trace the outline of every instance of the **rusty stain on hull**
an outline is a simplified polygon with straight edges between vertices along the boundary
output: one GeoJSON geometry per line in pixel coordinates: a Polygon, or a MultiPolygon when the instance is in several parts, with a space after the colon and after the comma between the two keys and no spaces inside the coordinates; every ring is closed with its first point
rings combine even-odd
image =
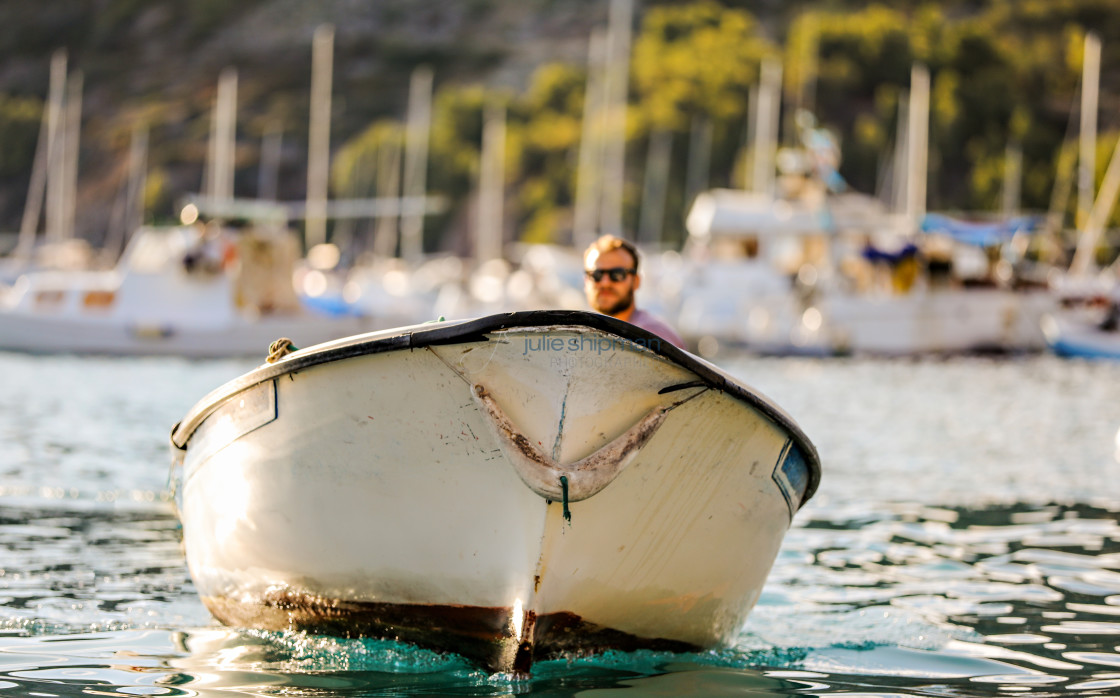
{"type": "Polygon", "coordinates": [[[327,598],[313,594],[285,590],[270,592],[258,599],[246,601],[224,596],[208,596],[201,600],[215,617],[226,626],[276,631],[299,631],[346,638],[364,637],[403,641],[433,650],[458,654],[493,672],[511,671],[518,643],[511,635],[512,608],[358,602],[327,598]]]}
{"type": "Polygon", "coordinates": [[[675,652],[694,652],[702,649],[689,643],[658,638],[643,638],[587,622],[575,614],[564,612],[544,614],[526,613],[521,640],[511,635],[512,608],[422,604],[401,604],[347,601],[287,590],[271,592],[255,601],[245,601],[223,596],[204,596],[203,602],[214,616],[226,626],[275,631],[298,631],[347,638],[370,638],[403,641],[428,649],[458,654],[488,671],[527,675],[535,661],[588,655],[608,650],[633,651],[641,649],[675,652]]]}
{"type": "Polygon", "coordinates": [[[643,650],[674,652],[699,652],[702,648],[691,643],[661,638],[645,638],[587,622],[575,614],[564,612],[539,615],[536,620],[534,658],[540,660],[588,655],[608,650],[632,651],[643,650]]]}
{"type": "Polygon", "coordinates": [[[621,473],[656,432],[669,412],[683,401],[666,406],[656,407],[621,435],[585,458],[570,464],[561,464],[542,452],[526,437],[521,433],[497,404],[484,386],[475,384],[473,392],[483,413],[489,417],[488,423],[497,439],[507,447],[503,449],[520,478],[535,492],[549,501],[579,501],[589,498],[603,489],[621,473]],[[561,476],[566,478],[566,492],[561,476]]]}

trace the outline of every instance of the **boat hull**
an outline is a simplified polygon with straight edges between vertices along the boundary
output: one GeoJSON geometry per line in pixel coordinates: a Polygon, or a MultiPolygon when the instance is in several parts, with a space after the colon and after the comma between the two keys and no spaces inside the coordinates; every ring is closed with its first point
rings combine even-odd
{"type": "Polygon", "coordinates": [[[73,271],[34,270],[20,276],[10,289],[0,289],[0,350],[42,353],[179,356],[186,358],[214,358],[240,356],[267,356],[271,342],[286,336],[303,347],[374,329],[374,318],[320,314],[300,304],[294,294],[290,269],[296,240],[287,235],[243,233],[236,245],[230,240],[227,252],[237,249],[237,262],[206,269],[196,261],[206,238],[201,228],[193,226],[165,228],[143,228],[134,234],[118,265],[112,269],[73,271]]]}
{"type": "Polygon", "coordinates": [[[150,320],[109,317],[59,317],[14,313],[0,313],[0,350],[43,354],[66,353],[120,356],[174,356],[188,358],[219,358],[243,356],[267,356],[271,342],[282,337],[288,337],[302,344],[311,345],[351,335],[368,329],[372,323],[366,318],[317,316],[310,313],[252,318],[235,316],[212,322],[181,322],[175,317],[150,320]]]}
{"type": "Polygon", "coordinates": [[[583,313],[529,313],[455,334],[452,328],[380,336],[298,353],[218,390],[198,405],[172,436],[183,465],[179,498],[188,565],[205,604],[221,622],[234,626],[394,638],[461,654],[494,671],[526,671],[534,659],[614,648],[694,649],[730,645],[756,601],[792,516],[820,478],[815,452],[789,417],[704,364],[674,360],[684,354],[646,333],[616,335],[604,322],[532,325],[534,320],[597,318],[583,313]]]}
{"type": "Polygon", "coordinates": [[[829,343],[835,352],[896,356],[984,352],[1016,353],[1043,351],[1047,345],[1039,324],[1042,317],[1056,307],[1053,296],[1045,291],[1026,291],[992,288],[946,289],[885,298],[836,296],[825,298],[821,304],[821,311],[828,325],[829,343]]]}
{"type": "Polygon", "coordinates": [[[1042,330],[1046,335],[1048,347],[1055,354],[1062,357],[1100,360],[1120,360],[1120,331],[1114,328],[1110,329],[1103,323],[1103,319],[1087,313],[1055,313],[1044,317],[1041,323],[1042,330]]]}

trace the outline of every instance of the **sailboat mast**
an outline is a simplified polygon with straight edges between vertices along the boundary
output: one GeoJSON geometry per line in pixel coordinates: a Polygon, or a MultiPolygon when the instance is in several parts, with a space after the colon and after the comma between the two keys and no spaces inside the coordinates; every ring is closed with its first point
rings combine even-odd
{"type": "Polygon", "coordinates": [[[330,25],[320,25],[313,35],[311,95],[309,130],[308,173],[306,201],[305,242],[308,249],[326,241],[326,214],[328,186],[330,125],[333,64],[334,28],[330,25]]]}
{"type": "MultiPolygon", "coordinates": [[[[422,66],[415,69],[411,77],[406,130],[404,162],[404,197],[416,201],[422,201],[426,193],[427,166],[431,124],[431,107],[433,76],[431,68],[422,66]]],[[[423,255],[423,225],[424,213],[421,206],[402,213],[400,226],[401,236],[401,256],[413,265],[419,263],[423,255]]]]}
{"type": "Polygon", "coordinates": [[[1095,196],[1096,141],[1097,135],[1097,117],[1099,97],[1099,83],[1101,44],[1096,34],[1088,33],[1085,38],[1082,83],[1082,95],[1080,121],[1080,147],[1078,171],[1078,193],[1077,212],[1075,223],[1078,229],[1083,229],[1088,222],[1088,218],[1095,196]]]}
{"type": "Polygon", "coordinates": [[[65,118],[65,133],[63,144],[62,173],[61,226],[58,232],[63,240],[74,238],[75,231],[79,152],[84,77],[81,71],[76,71],[67,78],[67,91],[64,110],[65,118]]]}
{"type": "Polygon", "coordinates": [[[1085,275],[1093,266],[1096,247],[1120,192],[1120,140],[1118,140],[1113,152],[1100,189],[1087,218],[1070,269],[1072,275],[1085,275]]]}
{"type": "MultiPolygon", "coordinates": [[[[392,137],[382,140],[378,147],[376,183],[378,197],[385,200],[401,201],[401,145],[399,137],[394,133],[392,137]]],[[[396,256],[399,240],[399,214],[395,212],[378,218],[374,233],[373,249],[375,256],[384,258],[396,256]]]]}
{"type": "Polygon", "coordinates": [[[65,198],[65,182],[63,176],[64,162],[64,132],[63,128],[64,112],[65,86],[67,69],[67,53],[63,50],[58,50],[52,57],[50,72],[50,80],[48,114],[46,211],[46,240],[55,241],[62,239],[64,196],[65,198]]]}
{"type": "Polygon", "coordinates": [[[582,116],[581,135],[578,157],[573,222],[573,245],[580,250],[586,249],[595,238],[599,218],[598,214],[601,196],[598,184],[601,173],[602,161],[601,118],[603,95],[603,67],[605,60],[605,37],[601,30],[594,30],[590,36],[588,50],[588,75],[586,83],[582,116]]]}
{"type": "Polygon", "coordinates": [[[485,108],[482,144],[478,210],[476,237],[475,260],[479,264],[502,257],[503,237],[503,217],[505,177],[506,116],[505,107],[491,103],[485,108]]]}
{"type": "Polygon", "coordinates": [[[911,232],[916,231],[926,212],[928,154],[929,97],[930,81],[928,70],[924,66],[916,65],[912,68],[911,77],[910,104],[908,112],[909,123],[907,143],[909,151],[906,198],[906,222],[911,232]]]}
{"type": "Polygon", "coordinates": [[[600,219],[602,233],[623,236],[622,212],[625,171],[626,110],[627,106],[633,0],[612,0],[610,5],[609,26],[607,41],[608,64],[606,78],[607,99],[606,103],[607,133],[603,151],[604,159],[603,198],[600,219]]]}
{"type": "Polygon", "coordinates": [[[227,201],[233,198],[234,148],[236,127],[237,73],[235,69],[227,67],[220,73],[217,96],[213,114],[211,144],[211,161],[209,170],[207,194],[215,201],[227,201]]]}
{"type": "Polygon", "coordinates": [[[775,165],[781,106],[782,65],[779,60],[771,57],[764,59],[760,72],[760,80],[755,118],[752,187],[754,192],[773,197],[775,193],[775,165]]]}

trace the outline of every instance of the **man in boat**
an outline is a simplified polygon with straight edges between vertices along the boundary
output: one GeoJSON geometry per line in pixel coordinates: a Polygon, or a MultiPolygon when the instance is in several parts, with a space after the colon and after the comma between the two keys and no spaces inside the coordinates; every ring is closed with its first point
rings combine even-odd
{"type": "Polygon", "coordinates": [[[640,286],[641,278],[638,272],[639,259],[636,247],[632,243],[612,235],[604,235],[593,242],[584,252],[585,292],[589,305],[596,311],[640,327],[665,339],[680,348],[685,350],[685,344],[676,332],[661,320],[651,314],[636,307],[634,293],[640,286]]]}

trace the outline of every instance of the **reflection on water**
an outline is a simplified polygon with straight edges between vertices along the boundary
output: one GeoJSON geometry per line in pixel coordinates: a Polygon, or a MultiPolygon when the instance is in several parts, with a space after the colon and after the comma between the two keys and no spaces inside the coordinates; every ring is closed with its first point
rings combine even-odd
{"type": "Polygon", "coordinates": [[[916,501],[939,505],[1060,501],[1120,501],[1120,468],[1114,444],[1120,421],[1120,363],[1063,361],[1053,356],[1000,359],[973,357],[942,360],[876,360],[742,359],[725,361],[726,369],[771,397],[798,420],[820,450],[824,471],[820,494],[808,505],[815,510],[874,510],[887,501],[916,501]]]}
{"type": "Polygon", "coordinates": [[[202,393],[251,367],[242,362],[199,362],[0,355],[0,560],[0,695],[164,695],[351,696],[450,695],[630,696],[815,695],[875,696],[1120,695],[1120,499],[1115,452],[1120,416],[1120,365],[1061,362],[1048,356],[1013,360],[901,361],[740,359],[723,366],[763,391],[798,419],[820,448],[825,470],[820,492],[795,519],[761,599],[733,649],[690,655],[638,652],[540,664],[529,681],[486,675],[464,661],[394,643],[224,629],[216,625],[197,597],[184,565],[177,522],[163,495],[167,474],[167,433],[202,393]]]}
{"type": "Polygon", "coordinates": [[[697,654],[621,653],[540,664],[528,681],[484,674],[461,659],[391,642],[224,629],[212,623],[190,586],[178,547],[178,531],[170,512],[51,512],[0,508],[2,626],[0,634],[0,692],[45,695],[470,695],[597,695],[623,689],[630,696],[777,694],[888,694],[967,695],[1085,693],[1120,690],[1120,528],[1117,511],[1077,503],[970,509],[898,505],[871,518],[813,517],[792,530],[761,600],[734,649],[697,654]]]}
{"type": "Polygon", "coordinates": [[[166,627],[170,624],[209,623],[208,615],[190,595],[194,592],[184,567],[179,541],[178,524],[168,509],[162,512],[63,511],[0,508],[0,598],[4,602],[0,617],[0,630],[25,634],[45,634],[112,630],[120,628],[166,627]]]}

